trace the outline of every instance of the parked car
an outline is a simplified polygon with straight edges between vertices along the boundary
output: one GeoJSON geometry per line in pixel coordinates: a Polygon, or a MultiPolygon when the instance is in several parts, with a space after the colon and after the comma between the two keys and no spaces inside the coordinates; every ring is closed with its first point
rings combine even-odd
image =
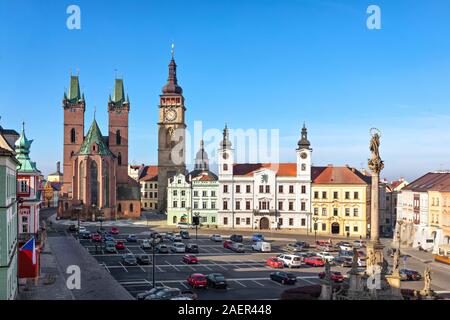
{"type": "Polygon", "coordinates": [[[197,244],[192,243],[188,243],[187,245],[186,243],[186,252],[189,253],[199,253],[199,249],[197,244]]]}
{"type": "Polygon", "coordinates": [[[68,231],[71,232],[76,232],[77,230],[77,228],[75,224],[71,224],[70,226],[69,224],[68,231]]]}
{"type": "Polygon", "coordinates": [[[145,300],[170,300],[174,298],[182,296],[181,295],[181,290],[177,288],[163,288],[165,289],[159,291],[155,294],[152,294],[145,297],[145,300]]]}
{"type": "Polygon", "coordinates": [[[102,242],[102,238],[100,234],[96,233],[95,233],[91,235],[91,240],[94,242],[102,242]]]}
{"type": "MultiPolygon", "coordinates": [[[[330,277],[332,281],[337,282],[343,282],[344,278],[344,276],[339,272],[335,271],[331,271],[331,273],[330,277]]],[[[318,276],[319,276],[320,279],[324,279],[325,277],[325,272],[320,272],[318,276]]]]}
{"type": "Polygon", "coordinates": [[[284,268],[284,264],[282,260],[281,260],[276,257],[271,257],[266,260],[266,266],[270,266],[269,267],[278,269],[279,268],[284,268]]]}
{"type": "Polygon", "coordinates": [[[274,281],[278,282],[282,284],[295,284],[297,281],[297,279],[295,275],[291,273],[281,272],[283,271],[278,271],[270,274],[270,279],[274,281]]]}
{"type": "Polygon", "coordinates": [[[235,242],[228,248],[235,252],[242,253],[246,250],[244,250],[244,246],[243,244],[238,242],[235,242]]]}
{"type": "Polygon", "coordinates": [[[253,241],[264,241],[264,235],[260,233],[255,233],[254,235],[253,233],[252,240],[253,241]]]}
{"type": "Polygon", "coordinates": [[[158,244],[160,245],[157,245],[156,249],[158,253],[168,253],[169,251],[169,250],[168,246],[167,246],[163,244],[158,244]]]}
{"type": "Polygon", "coordinates": [[[357,240],[353,241],[353,247],[358,248],[362,248],[366,246],[366,242],[363,240],[357,240]]]}
{"type": "Polygon", "coordinates": [[[182,296],[173,298],[170,300],[181,300],[182,297],[187,298],[190,300],[198,300],[198,295],[194,292],[191,290],[183,290],[185,291],[181,291],[181,295],[182,296]]]}
{"type": "Polygon", "coordinates": [[[89,231],[85,228],[87,227],[81,226],[79,226],[81,227],[77,228],[78,233],[81,233],[89,231]]]}
{"type": "Polygon", "coordinates": [[[121,250],[125,249],[125,245],[123,241],[117,241],[115,245],[116,247],[116,249],[121,250]]]}
{"type": "Polygon", "coordinates": [[[184,257],[183,255],[182,262],[183,262],[187,264],[197,264],[198,262],[198,258],[196,256],[192,255],[185,255],[184,257]]]}
{"type": "Polygon", "coordinates": [[[284,267],[292,268],[295,267],[300,267],[302,264],[302,258],[296,255],[288,254],[280,254],[277,258],[284,263],[284,267]]]}
{"type": "Polygon", "coordinates": [[[261,241],[257,241],[256,243],[252,244],[252,250],[257,251],[266,252],[270,252],[271,250],[271,244],[267,242],[261,241]]]}
{"type": "Polygon", "coordinates": [[[227,287],[227,283],[225,278],[222,274],[218,273],[213,273],[206,276],[207,282],[207,286],[215,288],[221,288],[226,289],[227,287]]]}
{"type": "Polygon", "coordinates": [[[178,222],[177,225],[178,228],[181,229],[187,229],[195,227],[195,226],[192,225],[192,224],[185,222],[178,222]]]}
{"type": "Polygon", "coordinates": [[[182,237],[178,234],[177,234],[175,235],[171,238],[172,243],[173,242],[178,242],[178,243],[182,242],[182,237]]]}
{"type": "Polygon", "coordinates": [[[343,251],[352,251],[353,249],[352,245],[348,242],[339,242],[336,244],[339,249],[343,251]]]}
{"type": "Polygon", "coordinates": [[[216,242],[222,242],[222,238],[221,235],[215,234],[214,234],[210,236],[210,240],[216,242]]]}
{"type": "Polygon", "coordinates": [[[116,227],[112,227],[110,233],[114,235],[118,235],[119,233],[119,229],[116,227]]]}
{"type": "Polygon", "coordinates": [[[145,250],[146,249],[152,249],[152,242],[148,239],[143,239],[141,244],[141,248],[145,250]]]}
{"type": "Polygon", "coordinates": [[[137,300],[143,300],[148,296],[155,294],[159,291],[167,289],[167,287],[159,286],[157,286],[147,291],[140,293],[136,295],[137,300]]]}
{"type": "Polygon", "coordinates": [[[226,248],[230,248],[233,243],[233,241],[229,240],[225,240],[223,243],[223,247],[226,248]]]}
{"type": "Polygon", "coordinates": [[[192,286],[194,288],[206,288],[207,286],[207,280],[205,274],[195,273],[189,276],[187,280],[188,284],[192,286]]]}
{"type": "Polygon", "coordinates": [[[292,254],[300,257],[303,259],[303,260],[308,257],[316,256],[316,253],[314,252],[310,252],[311,251],[307,252],[297,252],[292,254]]]}
{"type": "Polygon", "coordinates": [[[126,254],[122,256],[122,264],[127,265],[137,265],[137,259],[135,255],[133,254],[126,254]]]}
{"type": "Polygon", "coordinates": [[[304,259],[304,263],[311,266],[316,267],[320,267],[325,265],[325,261],[321,258],[316,256],[312,257],[308,257],[304,259]]]}
{"type": "Polygon", "coordinates": [[[351,267],[352,265],[352,258],[347,256],[337,256],[333,261],[336,266],[347,267],[351,267]]]}
{"type": "Polygon", "coordinates": [[[97,230],[97,234],[98,233],[102,235],[106,233],[106,232],[105,228],[101,227],[100,226],[97,230]]]}
{"type": "Polygon", "coordinates": [[[190,236],[188,231],[182,230],[181,232],[180,230],[180,235],[182,239],[190,239],[190,236]]]}
{"type": "Polygon", "coordinates": [[[151,262],[150,256],[147,254],[139,254],[141,255],[137,255],[136,260],[137,258],[137,263],[140,265],[149,265],[151,262]]]}
{"type": "Polygon", "coordinates": [[[241,235],[234,234],[230,236],[230,240],[234,242],[237,242],[242,243],[243,241],[243,236],[241,235]]]}
{"type": "Polygon", "coordinates": [[[309,248],[309,244],[302,242],[297,242],[295,243],[290,243],[286,245],[286,250],[292,252],[299,252],[305,250],[306,250],[309,248]]]}
{"type": "Polygon", "coordinates": [[[327,252],[318,252],[316,255],[324,260],[325,260],[331,263],[334,260],[334,256],[327,252]]]}
{"type": "Polygon", "coordinates": [[[113,236],[108,234],[107,233],[104,237],[105,242],[108,241],[113,241],[115,240],[113,236]]]}
{"type": "Polygon", "coordinates": [[[336,251],[338,247],[335,246],[331,244],[326,244],[322,245],[318,245],[316,248],[321,251],[327,252],[331,252],[336,251]]]}
{"type": "Polygon", "coordinates": [[[113,241],[106,241],[105,244],[105,251],[109,253],[117,253],[117,248],[116,250],[115,242],[113,241]]]}
{"type": "Polygon", "coordinates": [[[418,281],[422,279],[422,277],[420,273],[414,270],[408,269],[401,269],[400,272],[400,276],[401,280],[412,281],[418,281]]]}
{"type": "Polygon", "coordinates": [[[89,231],[85,231],[83,232],[79,232],[79,236],[83,239],[90,239],[91,237],[91,233],[89,231]]]}
{"type": "Polygon", "coordinates": [[[132,234],[131,234],[127,236],[126,240],[129,242],[137,242],[137,238],[136,235],[132,234]]]}
{"type": "Polygon", "coordinates": [[[177,253],[185,253],[186,246],[184,245],[186,244],[176,242],[171,245],[171,251],[177,253]]]}
{"type": "Polygon", "coordinates": [[[175,234],[172,232],[167,232],[164,237],[164,239],[167,239],[171,241],[171,239],[175,234]]]}

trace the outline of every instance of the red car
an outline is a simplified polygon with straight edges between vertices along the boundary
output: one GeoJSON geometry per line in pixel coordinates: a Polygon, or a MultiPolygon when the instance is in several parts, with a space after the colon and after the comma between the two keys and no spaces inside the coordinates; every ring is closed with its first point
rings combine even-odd
{"type": "Polygon", "coordinates": [[[112,227],[111,230],[111,234],[117,235],[118,233],[119,235],[119,229],[116,227],[112,227]]]}
{"type": "Polygon", "coordinates": [[[189,264],[194,264],[198,263],[198,258],[196,256],[192,255],[186,255],[182,258],[182,262],[189,264]]]}
{"type": "Polygon", "coordinates": [[[273,268],[284,268],[284,263],[276,257],[270,257],[270,258],[266,260],[266,265],[273,268]]]}
{"type": "MultiPolygon", "coordinates": [[[[336,271],[332,271],[331,274],[331,280],[335,282],[343,282],[344,278],[342,274],[341,273],[336,271]]],[[[320,272],[319,274],[319,278],[322,279],[325,277],[325,272],[320,272]]]]}
{"type": "Polygon", "coordinates": [[[199,273],[195,273],[190,275],[187,280],[188,284],[192,286],[194,288],[206,288],[207,286],[207,279],[205,275],[199,273]]]}
{"type": "Polygon", "coordinates": [[[324,260],[319,257],[315,256],[311,257],[307,257],[304,259],[304,263],[311,266],[316,267],[320,267],[325,265],[325,264],[324,260]]]}
{"type": "Polygon", "coordinates": [[[102,242],[102,236],[100,234],[96,233],[93,233],[91,237],[92,241],[97,242],[102,242]]]}
{"type": "Polygon", "coordinates": [[[121,250],[125,249],[125,247],[124,242],[120,241],[117,241],[115,245],[116,249],[121,250]]]}
{"type": "Polygon", "coordinates": [[[226,248],[230,248],[233,243],[233,241],[229,240],[225,240],[223,243],[223,247],[226,248]]]}

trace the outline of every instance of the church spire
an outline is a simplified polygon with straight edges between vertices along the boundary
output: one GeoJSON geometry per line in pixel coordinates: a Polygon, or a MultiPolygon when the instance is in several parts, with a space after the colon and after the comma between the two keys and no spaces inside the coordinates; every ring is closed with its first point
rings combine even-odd
{"type": "Polygon", "coordinates": [[[31,145],[34,140],[28,140],[25,134],[25,124],[23,121],[22,126],[22,131],[19,138],[15,143],[16,159],[21,163],[18,167],[18,172],[39,172],[36,166],[36,163],[32,161],[29,156],[31,145]]]}
{"type": "Polygon", "coordinates": [[[165,94],[182,94],[182,89],[178,84],[177,80],[176,71],[177,66],[175,62],[174,55],[174,46],[172,43],[171,56],[171,60],[168,67],[169,67],[168,79],[166,84],[162,89],[162,93],[165,94]]]}
{"type": "Polygon", "coordinates": [[[309,149],[310,147],[310,143],[307,137],[307,129],[305,124],[304,122],[301,132],[301,138],[298,143],[298,150],[303,149],[309,149]]]}
{"type": "Polygon", "coordinates": [[[223,149],[227,149],[231,148],[231,143],[229,139],[229,133],[228,128],[226,123],[223,132],[223,139],[220,144],[223,149]]]}
{"type": "Polygon", "coordinates": [[[195,170],[205,171],[209,170],[209,161],[208,156],[204,149],[204,143],[203,138],[200,142],[200,148],[198,152],[197,153],[195,161],[195,170]]]}

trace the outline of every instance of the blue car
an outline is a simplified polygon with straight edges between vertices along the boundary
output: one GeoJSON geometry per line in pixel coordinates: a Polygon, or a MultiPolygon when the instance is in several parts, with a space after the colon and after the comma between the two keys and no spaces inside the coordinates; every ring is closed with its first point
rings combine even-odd
{"type": "Polygon", "coordinates": [[[252,241],[264,241],[264,235],[262,234],[260,234],[256,233],[258,234],[253,234],[252,239],[252,241]]]}
{"type": "Polygon", "coordinates": [[[108,234],[104,236],[105,243],[107,241],[114,241],[114,237],[112,235],[108,234]]]}
{"type": "Polygon", "coordinates": [[[126,239],[127,239],[128,242],[137,242],[137,238],[136,235],[132,234],[131,234],[129,235],[128,235],[126,239]]]}

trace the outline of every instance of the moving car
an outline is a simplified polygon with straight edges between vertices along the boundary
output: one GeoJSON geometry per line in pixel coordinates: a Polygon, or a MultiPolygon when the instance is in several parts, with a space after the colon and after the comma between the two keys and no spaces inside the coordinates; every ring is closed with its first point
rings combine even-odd
{"type": "Polygon", "coordinates": [[[329,261],[327,262],[332,262],[334,260],[334,256],[327,252],[318,252],[316,255],[324,260],[329,261]]]}
{"type": "Polygon", "coordinates": [[[311,266],[316,267],[320,267],[325,265],[325,261],[319,257],[315,256],[313,257],[308,257],[304,259],[304,263],[311,266]]]}
{"type": "Polygon", "coordinates": [[[190,239],[190,236],[188,231],[182,230],[181,232],[180,230],[180,235],[182,239],[190,239]]]}
{"type": "Polygon", "coordinates": [[[270,252],[271,250],[271,244],[267,242],[262,241],[258,241],[252,245],[252,250],[257,251],[266,252],[270,252]]]}
{"type": "Polygon", "coordinates": [[[241,243],[235,242],[228,248],[235,252],[242,253],[244,252],[244,245],[241,243]]]}
{"type": "Polygon", "coordinates": [[[137,258],[137,263],[141,265],[149,265],[151,262],[150,256],[147,254],[139,254],[141,255],[137,255],[136,260],[137,258]]]}
{"type": "Polygon", "coordinates": [[[122,256],[122,264],[127,265],[137,265],[137,260],[134,254],[126,254],[122,256]]]}
{"type": "Polygon", "coordinates": [[[297,279],[295,275],[291,273],[281,272],[283,271],[278,271],[270,274],[270,279],[274,281],[278,282],[282,284],[295,284],[297,281],[297,279]]]}
{"type": "Polygon", "coordinates": [[[121,250],[125,249],[125,245],[123,241],[117,241],[115,245],[116,249],[121,250]]]}
{"type": "Polygon", "coordinates": [[[117,248],[116,250],[115,242],[113,241],[106,241],[105,244],[105,251],[109,253],[117,253],[117,248]]]}
{"type": "Polygon", "coordinates": [[[187,244],[186,245],[186,252],[189,253],[199,253],[198,245],[193,243],[189,243],[187,244]]]}
{"type": "Polygon", "coordinates": [[[181,290],[177,288],[163,288],[165,289],[159,291],[154,294],[149,295],[144,298],[146,300],[170,300],[174,298],[182,296],[181,295],[181,290]]]}
{"type": "Polygon", "coordinates": [[[271,257],[266,260],[266,265],[272,268],[284,268],[284,264],[282,260],[281,260],[276,257],[271,257]]]}
{"type": "Polygon", "coordinates": [[[214,234],[210,236],[210,240],[216,242],[222,242],[222,238],[221,235],[215,234],[214,234]]]}
{"type": "Polygon", "coordinates": [[[152,242],[148,239],[143,239],[141,244],[141,248],[145,250],[146,249],[151,249],[152,247],[152,242]]]}
{"type": "Polygon", "coordinates": [[[223,247],[226,248],[230,248],[233,243],[233,241],[229,240],[225,240],[223,243],[223,247]]]}
{"type": "Polygon", "coordinates": [[[163,244],[159,244],[156,248],[157,252],[160,253],[167,253],[169,252],[169,248],[165,245],[163,244]]]}
{"type": "MultiPolygon", "coordinates": [[[[337,282],[343,282],[344,278],[344,276],[339,272],[335,271],[331,271],[331,275],[330,277],[332,281],[337,282]]],[[[320,279],[324,279],[325,277],[325,272],[320,272],[318,275],[320,279]]]]}
{"type": "Polygon", "coordinates": [[[136,295],[137,300],[143,300],[148,296],[155,294],[159,291],[161,291],[167,289],[167,287],[159,286],[157,286],[147,291],[140,293],[136,295]]]}
{"type": "Polygon", "coordinates": [[[185,250],[186,248],[185,244],[181,243],[176,242],[178,243],[173,243],[170,248],[172,252],[179,253],[185,253],[185,250]]]}
{"type": "Polygon", "coordinates": [[[137,238],[136,235],[132,234],[131,234],[127,236],[126,240],[129,242],[137,242],[137,238]]]}
{"type": "Polygon", "coordinates": [[[337,256],[333,261],[336,266],[347,267],[351,267],[352,265],[352,258],[347,256],[337,256]]]}
{"type": "Polygon", "coordinates": [[[422,277],[420,273],[414,270],[408,269],[402,269],[401,268],[400,273],[401,280],[412,281],[418,281],[422,279],[422,277]]]}
{"type": "Polygon", "coordinates": [[[288,254],[280,254],[277,258],[284,263],[284,267],[292,268],[295,267],[300,267],[302,264],[302,258],[296,255],[288,254]]]}
{"type": "Polygon", "coordinates": [[[242,243],[243,241],[243,236],[241,235],[234,234],[230,236],[230,240],[234,242],[237,242],[242,243]]]}
{"type": "Polygon", "coordinates": [[[196,256],[192,255],[185,255],[184,257],[183,255],[182,262],[183,262],[187,264],[197,264],[198,262],[198,258],[196,256]]]}
{"type": "Polygon", "coordinates": [[[189,276],[187,280],[188,284],[192,286],[194,288],[206,288],[207,286],[207,280],[205,274],[195,273],[189,276]]]}
{"type": "Polygon", "coordinates": [[[114,235],[118,235],[119,233],[119,229],[116,227],[112,227],[110,233],[114,235]]]}
{"type": "Polygon", "coordinates": [[[96,233],[95,233],[91,235],[91,240],[94,242],[102,242],[102,238],[100,234],[96,233]]]}
{"type": "Polygon", "coordinates": [[[253,241],[264,241],[264,235],[259,233],[255,233],[254,235],[253,233],[252,240],[253,241]]]}
{"type": "Polygon", "coordinates": [[[227,287],[227,283],[225,278],[222,274],[218,273],[213,273],[206,276],[207,282],[207,286],[215,288],[221,288],[226,289],[227,287]]]}

